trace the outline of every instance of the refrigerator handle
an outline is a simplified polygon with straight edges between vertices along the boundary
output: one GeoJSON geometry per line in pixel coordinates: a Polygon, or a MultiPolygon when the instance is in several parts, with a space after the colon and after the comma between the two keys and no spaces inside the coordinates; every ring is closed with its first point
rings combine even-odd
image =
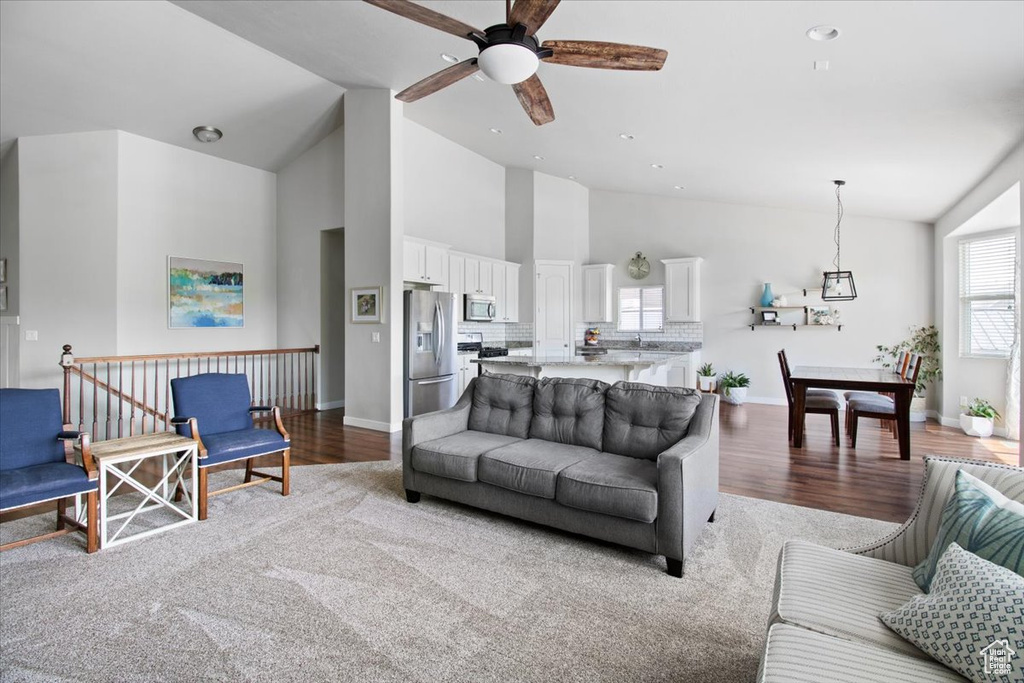
{"type": "Polygon", "coordinates": [[[443,378],[430,380],[416,381],[416,385],[428,385],[449,382],[454,380],[454,375],[450,375],[443,378]]]}
{"type": "Polygon", "coordinates": [[[440,365],[440,357],[441,343],[442,327],[440,306],[439,302],[435,301],[434,318],[435,341],[434,346],[434,351],[435,365],[440,365]]]}
{"type": "Polygon", "coordinates": [[[438,365],[440,365],[445,356],[445,350],[447,347],[447,338],[449,333],[447,327],[447,323],[445,319],[444,310],[439,301],[437,302],[438,314],[441,332],[440,343],[438,350],[438,365]]]}

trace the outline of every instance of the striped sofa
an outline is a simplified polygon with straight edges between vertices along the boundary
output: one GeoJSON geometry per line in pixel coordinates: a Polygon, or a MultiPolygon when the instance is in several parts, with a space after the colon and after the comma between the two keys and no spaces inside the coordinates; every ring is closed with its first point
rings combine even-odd
{"type": "Polygon", "coordinates": [[[927,683],[967,680],[942,665],[886,627],[877,615],[900,607],[921,592],[911,575],[912,568],[927,556],[938,532],[942,511],[953,492],[956,472],[962,468],[1014,500],[1024,502],[1024,469],[1005,465],[930,456],[925,458],[925,476],[916,510],[903,526],[885,539],[862,547],[837,550],[798,540],[787,541],[780,555],[766,645],[758,677],[759,683],[853,683],[901,681],[927,683]]]}

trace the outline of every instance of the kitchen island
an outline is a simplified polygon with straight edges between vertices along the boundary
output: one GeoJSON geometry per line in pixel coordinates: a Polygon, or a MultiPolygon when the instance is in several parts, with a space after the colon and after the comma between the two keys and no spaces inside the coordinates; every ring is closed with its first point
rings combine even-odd
{"type": "Polygon", "coordinates": [[[601,380],[610,384],[619,381],[642,382],[662,386],[668,386],[668,372],[670,365],[679,359],[680,354],[621,350],[599,355],[584,356],[568,354],[535,354],[527,356],[509,356],[475,359],[470,362],[478,364],[487,372],[532,376],[536,378],[553,377],[584,378],[601,380]]]}

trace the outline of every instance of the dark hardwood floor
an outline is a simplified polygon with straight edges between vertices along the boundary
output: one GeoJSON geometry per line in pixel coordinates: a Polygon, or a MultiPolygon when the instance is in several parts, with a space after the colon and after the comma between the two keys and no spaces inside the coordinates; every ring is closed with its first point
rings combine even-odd
{"type": "MultiPolygon", "coordinates": [[[[851,449],[845,434],[840,447],[833,446],[828,417],[809,415],[803,448],[797,449],[788,444],[786,407],[751,404],[736,406],[721,404],[720,485],[722,492],[897,522],[907,520],[915,505],[923,474],[923,458],[927,453],[1011,464],[1017,464],[1018,443],[997,438],[979,439],[965,436],[960,429],[942,427],[934,422],[912,424],[912,455],[910,461],[899,460],[897,441],[873,419],[862,422],[857,449],[851,449]]],[[[401,459],[401,433],[387,434],[343,425],[344,411],[339,409],[288,417],[283,419],[292,439],[292,465],[297,466],[401,459]]],[[[0,521],[51,510],[51,505],[4,514],[0,521]]],[[[263,464],[270,468],[280,463],[279,458],[270,455],[263,464]]],[[[242,467],[236,463],[225,467],[242,467]]]]}

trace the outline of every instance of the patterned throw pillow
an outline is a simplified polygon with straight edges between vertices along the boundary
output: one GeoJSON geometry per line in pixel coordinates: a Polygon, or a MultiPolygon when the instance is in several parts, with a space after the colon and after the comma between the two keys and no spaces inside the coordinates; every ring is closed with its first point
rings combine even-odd
{"type": "Polygon", "coordinates": [[[992,487],[963,470],[956,473],[955,492],[943,510],[937,537],[927,558],[913,569],[913,578],[924,592],[928,592],[939,559],[949,545],[954,542],[970,552],[1024,576],[1024,505],[1008,498],[992,487]]]}
{"type": "Polygon", "coordinates": [[[965,550],[953,542],[939,560],[929,594],[916,596],[900,608],[879,617],[885,625],[939,662],[978,683],[1018,683],[1024,679],[1024,578],[965,550]]]}

